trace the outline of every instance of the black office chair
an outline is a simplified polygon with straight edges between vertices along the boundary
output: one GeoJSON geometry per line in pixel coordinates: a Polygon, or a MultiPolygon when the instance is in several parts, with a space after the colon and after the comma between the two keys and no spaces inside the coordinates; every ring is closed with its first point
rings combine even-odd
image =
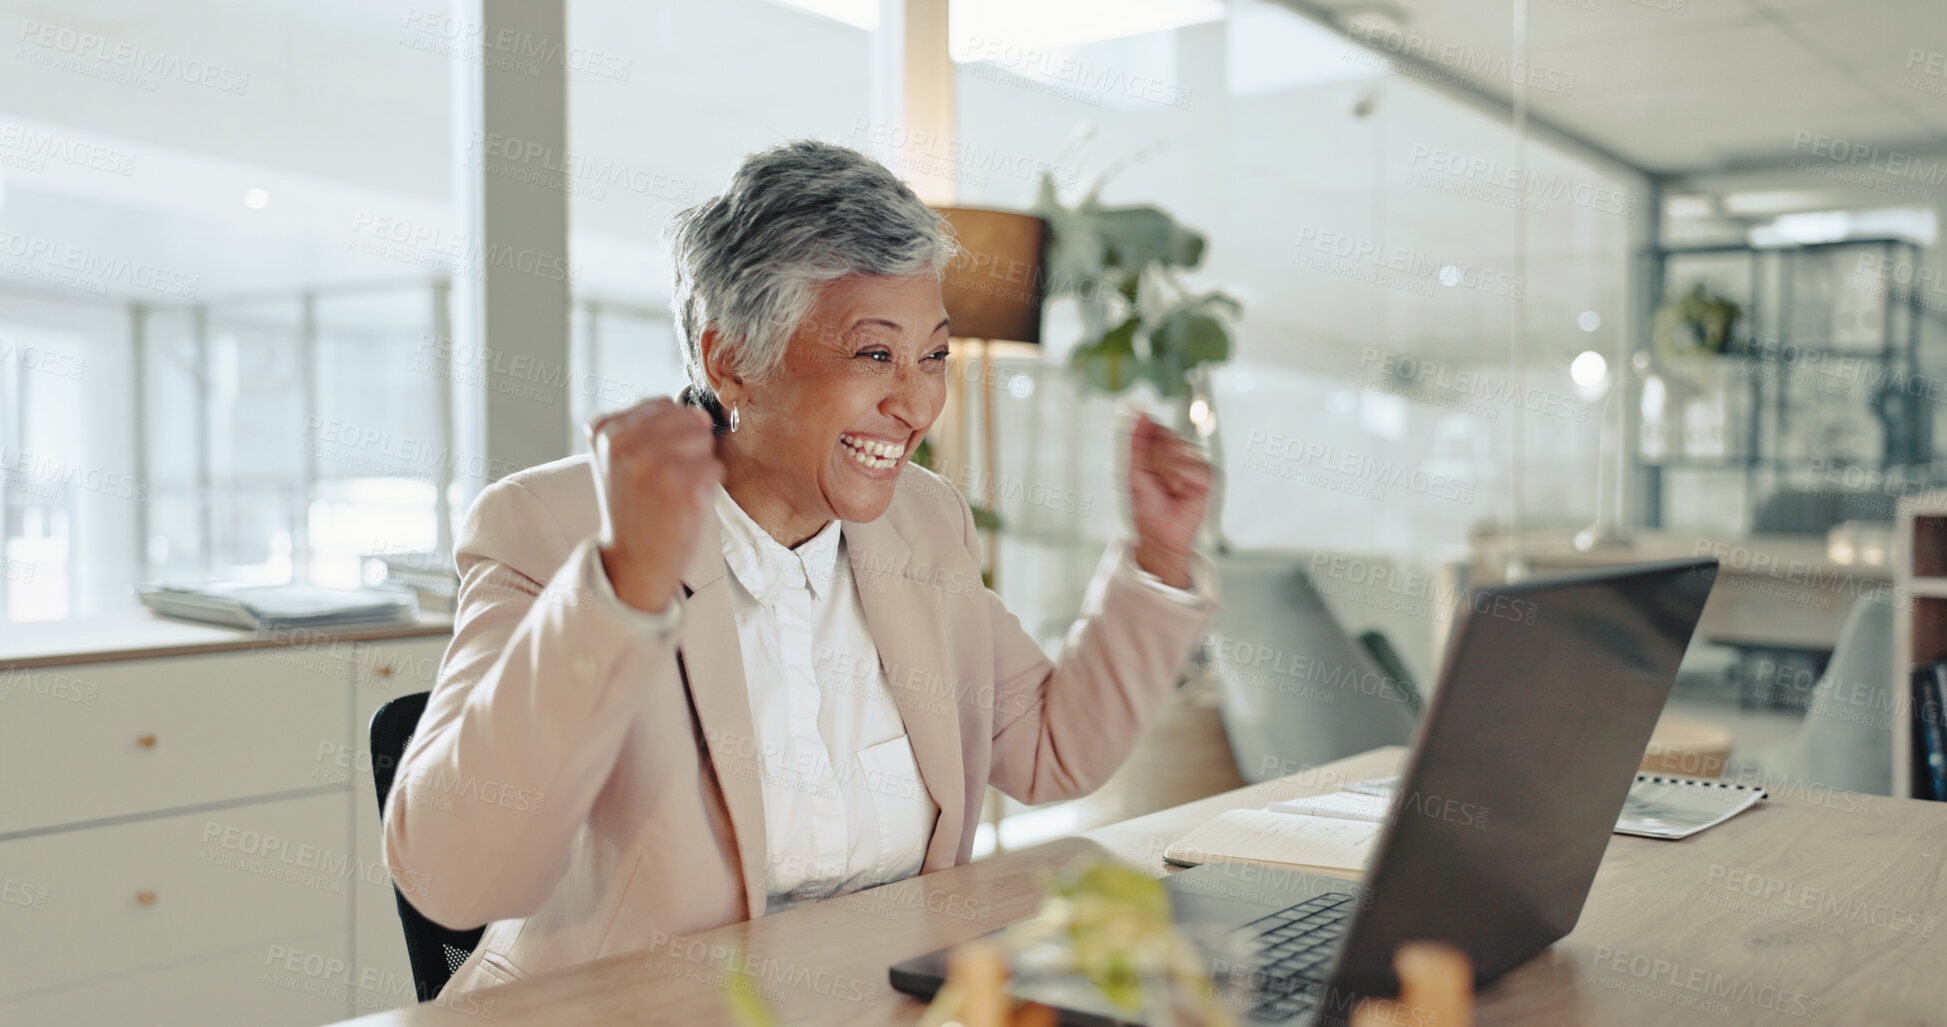
{"type": "Polygon", "coordinates": [[[1385,633],[1377,629],[1370,629],[1361,633],[1358,638],[1360,645],[1387,676],[1392,678],[1407,705],[1417,717],[1424,710],[1424,699],[1411,675],[1410,671],[1385,633]]]}
{"type": "MultiPolygon", "coordinates": [[[[394,890],[418,997],[421,1002],[433,999],[478,945],[485,927],[453,931],[429,920],[413,907],[395,885],[394,890]]],[[[369,732],[375,791],[381,815],[400,760],[415,731],[431,693],[419,692],[401,696],[381,706],[372,719],[369,732]]]]}

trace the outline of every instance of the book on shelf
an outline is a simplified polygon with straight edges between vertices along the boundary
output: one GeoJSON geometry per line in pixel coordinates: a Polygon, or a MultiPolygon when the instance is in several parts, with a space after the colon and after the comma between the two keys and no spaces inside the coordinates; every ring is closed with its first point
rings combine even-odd
{"type": "Polygon", "coordinates": [[[1912,674],[1913,748],[1918,766],[1915,777],[1914,798],[1947,799],[1947,663],[1947,660],[1935,660],[1915,666],[1912,674]]]}

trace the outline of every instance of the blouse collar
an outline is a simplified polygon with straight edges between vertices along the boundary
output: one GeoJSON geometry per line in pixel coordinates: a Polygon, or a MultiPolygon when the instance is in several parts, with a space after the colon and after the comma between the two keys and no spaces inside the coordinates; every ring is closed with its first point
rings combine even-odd
{"type": "Polygon", "coordinates": [[[834,517],[817,534],[794,549],[787,548],[771,536],[743,510],[720,483],[715,488],[714,505],[723,528],[722,543],[724,557],[733,575],[760,604],[769,607],[780,601],[789,589],[808,586],[815,599],[824,599],[832,587],[842,535],[842,522],[834,517]]]}

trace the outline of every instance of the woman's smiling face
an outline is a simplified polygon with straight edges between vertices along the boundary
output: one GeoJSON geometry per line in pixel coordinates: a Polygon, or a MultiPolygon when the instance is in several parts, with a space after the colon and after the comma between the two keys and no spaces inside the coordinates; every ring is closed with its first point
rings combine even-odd
{"type": "Polygon", "coordinates": [[[730,491],[767,530],[809,536],[831,518],[863,522],[877,519],[889,507],[899,475],[945,402],[949,328],[938,279],[928,276],[902,277],[854,275],[823,285],[809,314],[792,334],[777,373],[762,383],[717,379],[724,404],[739,405],[740,430],[725,439],[730,491]],[[740,486],[755,486],[768,510],[752,509],[740,486]]]}

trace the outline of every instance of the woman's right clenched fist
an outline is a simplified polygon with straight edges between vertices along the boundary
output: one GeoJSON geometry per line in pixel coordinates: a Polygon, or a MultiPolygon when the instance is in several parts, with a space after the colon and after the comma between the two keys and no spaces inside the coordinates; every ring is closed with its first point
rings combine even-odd
{"type": "Polygon", "coordinates": [[[724,478],[724,467],[716,455],[716,440],[708,412],[656,397],[591,422],[589,430],[602,523],[598,543],[604,569],[618,597],[635,608],[654,613],[663,613],[678,588],[706,516],[710,516],[712,488],[724,478]]]}

